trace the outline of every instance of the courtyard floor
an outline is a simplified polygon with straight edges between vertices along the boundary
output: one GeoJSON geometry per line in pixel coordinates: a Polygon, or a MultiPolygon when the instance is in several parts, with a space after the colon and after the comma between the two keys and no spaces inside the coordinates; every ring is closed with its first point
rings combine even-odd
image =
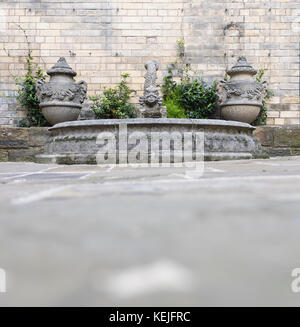
{"type": "Polygon", "coordinates": [[[106,169],[95,166],[70,166],[42,165],[31,163],[0,163],[0,267],[6,271],[7,293],[0,293],[0,306],[11,305],[35,305],[150,306],[267,305],[300,305],[300,293],[292,293],[292,270],[300,266],[300,157],[217,162],[206,162],[203,176],[190,177],[182,168],[120,168],[106,169]]]}

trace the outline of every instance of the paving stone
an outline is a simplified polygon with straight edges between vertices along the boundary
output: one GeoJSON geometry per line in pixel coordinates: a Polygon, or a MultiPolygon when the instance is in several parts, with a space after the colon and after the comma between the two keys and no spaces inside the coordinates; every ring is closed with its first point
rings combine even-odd
{"type": "Polygon", "coordinates": [[[0,268],[5,269],[7,276],[7,293],[0,293],[0,305],[45,306],[87,305],[98,306],[199,306],[203,305],[298,306],[300,302],[299,296],[291,291],[291,271],[299,265],[300,157],[286,157],[266,160],[253,160],[206,162],[203,175],[196,178],[189,177],[183,168],[147,168],[135,169],[123,167],[107,169],[97,166],[68,166],[46,165],[25,162],[15,163],[0,162],[0,268]],[[142,286],[135,287],[140,280],[142,286]]]}

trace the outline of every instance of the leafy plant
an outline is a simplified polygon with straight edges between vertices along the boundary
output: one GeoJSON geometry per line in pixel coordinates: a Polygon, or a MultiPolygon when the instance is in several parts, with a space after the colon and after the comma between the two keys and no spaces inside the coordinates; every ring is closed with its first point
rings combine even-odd
{"type": "Polygon", "coordinates": [[[216,84],[209,86],[203,81],[196,78],[197,72],[192,69],[190,64],[186,60],[184,39],[177,40],[177,60],[169,65],[168,74],[164,78],[161,88],[162,94],[163,94],[164,104],[167,108],[167,112],[168,118],[207,118],[212,114],[216,107],[217,103],[217,97],[216,84]],[[179,76],[179,80],[177,83],[174,78],[179,76]]]}
{"type": "Polygon", "coordinates": [[[185,112],[183,108],[179,103],[180,93],[178,88],[176,88],[173,92],[163,103],[167,108],[167,118],[187,118],[185,114],[185,112]]]}
{"type": "MultiPolygon", "coordinates": [[[[36,84],[38,80],[44,81],[46,77],[44,72],[38,64],[34,63],[34,60],[32,56],[32,52],[26,31],[19,25],[17,26],[23,31],[26,41],[27,45],[26,64],[26,73],[24,77],[12,75],[14,79],[16,84],[19,88],[17,91],[17,101],[26,109],[27,117],[19,122],[19,127],[44,126],[49,126],[48,122],[45,119],[39,107],[39,102],[36,91],[36,84]]],[[[8,57],[11,54],[7,51],[8,57]]]]}
{"type": "Polygon", "coordinates": [[[17,101],[25,108],[27,113],[27,117],[19,122],[19,127],[44,126],[49,126],[48,122],[45,119],[39,107],[39,101],[36,92],[36,84],[37,80],[45,80],[45,76],[41,68],[33,63],[33,59],[30,50],[26,59],[27,65],[27,70],[24,78],[16,78],[16,83],[19,87],[17,94],[17,101]]]}
{"type": "Polygon", "coordinates": [[[186,82],[179,85],[180,95],[179,102],[181,106],[185,109],[186,116],[189,118],[201,119],[208,118],[214,111],[216,107],[218,98],[216,88],[216,82],[212,86],[208,86],[204,81],[200,80],[195,80],[190,82],[186,82]]]}
{"type": "Polygon", "coordinates": [[[102,97],[98,96],[100,95],[90,96],[91,102],[91,108],[95,115],[97,119],[115,119],[136,118],[136,111],[134,105],[129,103],[130,95],[132,92],[129,88],[127,84],[127,79],[130,75],[126,73],[121,75],[122,80],[116,87],[112,88],[105,89],[102,97]]]}
{"type": "Polygon", "coordinates": [[[168,74],[164,77],[163,82],[161,89],[163,96],[164,101],[173,94],[172,93],[177,86],[176,80],[175,82],[174,77],[179,77],[181,83],[188,82],[192,80],[191,74],[196,75],[197,71],[192,70],[190,63],[188,63],[186,59],[185,48],[185,43],[184,38],[180,38],[182,39],[177,40],[177,57],[176,61],[170,64],[168,68],[168,74]]]}
{"type": "Polygon", "coordinates": [[[177,45],[178,57],[184,57],[185,55],[185,42],[184,38],[180,38],[180,39],[176,41],[177,45]]]}
{"type": "Polygon", "coordinates": [[[162,87],[161,85],[161,89],[163,96],[163,100],[166,100],[167,98],[171,98],[173,94],[171,93],[176,89],[177,85],[177,84],[173,79],[172,71],[170,69],[168,72],[168,75],[164,77],[162,87]]]}
{"type": "MultiPolygon", "coordinates": [[[[267,119],[267,102],[270,98],[274,96],[274,94],[271,90],[267,88],[265,97],[263,100],[263,105],[258,116],[254,122],[253,125],[257,126],[266,125],[267,119]]],[[[258,83],[263,81],[263,77],[265,73],[265,69],[259,69],[256,79],[258,83]]]]}

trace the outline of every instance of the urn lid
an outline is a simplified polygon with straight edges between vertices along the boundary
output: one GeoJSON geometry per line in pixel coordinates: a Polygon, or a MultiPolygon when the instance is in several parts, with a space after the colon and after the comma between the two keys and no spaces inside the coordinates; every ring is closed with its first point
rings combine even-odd
{"type": "Polygon", "coordinates": [[[237,64],[227,71],[227,73],[229,76],[241,73],[245,73],[250,75],[254,75],[258,72],[252,66],[248,64],[247,59],[244,57],[239,57],[237,61],[237,64]]]}
{"type": "Polygon", "coordinates": [[[69,66],[64,57],[60,57],[56,64],[52,68],[47,71],[47,74],[51,76],[57,74],[64,74],[73,76],[73,77],[77,75],[77,73],[69,66]]]}

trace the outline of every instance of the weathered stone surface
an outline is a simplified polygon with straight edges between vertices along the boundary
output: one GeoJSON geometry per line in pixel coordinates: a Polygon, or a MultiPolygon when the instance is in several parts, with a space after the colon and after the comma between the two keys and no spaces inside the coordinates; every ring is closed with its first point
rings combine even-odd
{"type": "Polygon", "coordinates": [[[8,150],[0,149],[0,161],[3,162],[9,161],[8,160],[8,150]]]}
{"type": "Polygon", "coordinates": [[[291,148],[269,147],[263,147],[264,151],[271,157],[273,157],[290,156],[294,154],[292,154],[291,148]]]}
{"type": "MultiPolygon", "coordinates": [[[[121,156],[129,156],[138,151],[140,163],[150,163],[154,155],[160,163],[165,153],[161,143],[166,134],[171,136],[172,141],[164,139],[172,154],[171,162],[181,161],[182,149],[193,152],[193,160],[197,160],[194,152],[202,151],[205,160],[220,160],[253,158],[257,155],[261,157],[262,153],[260,146],[252,134],[254,127],[244,123],[220,120],[172,119],[146,119],[103,120],[81,121],[61,123],[49,129],[53,138],[47,146],[46,154],[39,158],[40,162],[45,162],[48,154],[49,162],[53,162],[53,154],[57,159],[56,163],[71,164],[95,164],[97,155],[116,153],[115,163],[128,163],[122,161],[121,156]],[[195,148],[195,139],[200,133],[204,139],[204,148],[195,148]],[[186,142],[186,134],[191,135],[191,142],[186,142]],[[124,125],[127,131],[120,135],[124,129],[124,125]],[[101,140],[101,135],[106,138],[101,140]]],[[[202,156],[199,160],[203,160],[202,156]]]]}
{"type": "Polygon", "coordinates": [[[9,150],[8,153],[8,161],[19,162],[27,161],[32,162],[36,161],[35,160],[36,155],[40,154],[44,152],[44,147],[29,147],[31,148],[23,149],[17,149],[9,150]]]}
{"type": "Polygon", "coordinates": [[[7,273],[7,293],[0,294],[0,307],[15,306],[117,306],[124,307],[147,306],[294,306],[299,307],[299,295],[291,291],[291,270],[299,266],[300,157],[261,160],[206,162],[202,179],[186,179],[185,169],[169,168],[126,169],[117,167],[110,170],[95,166],[73,166],[39,165],[32,163],[0,163],[0,206],[1,210],[0,249],[1,266],[7,273]],[[162,283],[162,274],[173,277],[169,283],[162,283]],[[136,280],[143,282],[147,287],[136,288],[136,280]]]}
{"type": "Polygon", "coordinates": [[[220,100],[221,112],[223,117],[228,120],[241,121],[241,122],[252,123],[258,115],[262,106],[262,101],[265,96],[266,89],[264,84],[253,79],[253,77],[257,72],[254,68],[249,65],[245,57],[240,57],[238,60],[236,65],[226,72],[232,78],[228,81],[224,80],[219,81],[218,86],[218,91],[220,100]]]}
{"type": "Polygon", "coordinates": [[[263,146],[272,146],[274,143],[274,128],[270,126],[260,126],[262,127],[257,127],[253,134],[258,140],[261,144],[263,146]]]}
{"type": "Polygon", "coordinates": [[[48,131],[48,127],[32,127],[28,129],[29,139],[29,144],[31,147],[40,146],[44,146],[50,136],[50,132],[48,131]]]}
{"type": "Polygon", "coordinates": [[[138,110],[138,116],[142,118],[166,118],[167,113],[166,112],[166,107],[162,106],[162,99],[159,95],[159,91],[156,84],[157,76],[157,72],[159,65],[156,60],[146,62],[145,67],[147,71],[145,75],[144,91],[144,95],[139,99],[140,107],[138,110]]]}
{"type": "Polygon", "coordinates": [[[29,145],[29,129],[25,128],[17,128],[4,127],[0,128],[0,148],[4,149],[15,148],[27,148],[29,145]]]}
{"type": "Polygon", "coordinates": [[[300,154],[300,126],[290,125],[292,126],[265,126],[257,127],[254,133],[255,136],[262,145],[265,151],[271,156],[292,156],[300,154]]]}
{"type": "Polygon", "coordinates": [[[35,128],[34,127],[29,129],[29,143],[31,147],[39,147],[43,146],[49,141],[50,137],[50,133],[48,130],[48,128],[39,128],[41,127],[35,128]]]}
{"type": "Polygon", "coordinates": [[[295,156],[300,156],[300,148],[292,148],[291,150],[291,154],[295,156]]]}
{"type": "Polygon", "coordinates": [[[91,120],[96,119],[94,112],[91,109],[90,104],[86,103],[84,103],[78,119],[81,120],[91,120]]]}
{"type": "Polygon", "coordinates": [[[34,161],[36,155],[42,153],[43,153],[45,144],[49,141],[50,135],[47,128],[34,127],[30,128],[17,128],[10,127],[6,128],[0,128],[0,161],[34,161]]]}
{"type": "Polygon", "coordinates": [[[279,127],[274,129],[274,145],[279,147],[283,146],[290,147],[300,147],[300,126],[281,126],[279,127]]]}
{"type": "Polygon", "coordinates": [[[76,74],[67,63],[64,57],[61,57],[54,67],[53,67],[47,72],[50,77],[50,81],[46,83],[43,81],[37,81],[37,93],[40,103],[40,107],[47,121],[52,125],[67,121],[77,120],[83,103],[86,98],[87,88],[87,82],[82,81],[75,83],[73,78],[76,74]]]}

